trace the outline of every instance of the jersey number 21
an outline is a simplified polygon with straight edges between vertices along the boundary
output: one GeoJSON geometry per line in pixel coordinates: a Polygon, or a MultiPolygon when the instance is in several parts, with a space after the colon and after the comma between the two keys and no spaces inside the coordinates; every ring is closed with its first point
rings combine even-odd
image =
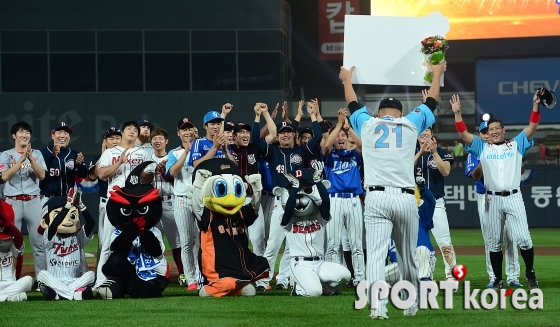
{"type": "Polygon", "coordinates": [[[387,124],[380,124],[375,127],[374,133],[379,135],[375,143],[375,148],[386,148],[395,147],[399,148],[402,147],[402,126],[403,125],[399,124],[394,127],[390,128],[387,124]],[[393,138],[391,137],[394,132],[395,136],[395,140],[393,143],[393,138]]]}

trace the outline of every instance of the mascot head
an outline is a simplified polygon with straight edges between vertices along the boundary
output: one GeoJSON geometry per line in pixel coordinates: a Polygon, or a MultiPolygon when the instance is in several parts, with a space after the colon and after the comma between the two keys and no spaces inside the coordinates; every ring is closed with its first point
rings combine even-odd
{"type": "Polygon", "coordinates": [[[203,170],[207,171],[211,174],[205,181],[201,189],[202,201],[205,207],[211,211],[226,216],[230,216],[238,212],[245,203],[246,195],[246,185],[239,174],[239,170],[237,165],[229,159],[221,158],[213,158],[202,162],[196,168],[193,174],[193,183],[198,170],[203,170]]]}
{"type": "Polygon", "coordinates": [[[113,226],[120,230],[124,230],[131,225],[135,224],[140,227],[141,225],[141,231],[148,230],[156,225],[160,220],[162,213],[162,201],[159,195],[159,190],[154,188],[151,184],[143,184],[140,175],[145,167],[154,162],[148,161],[137,166],[129,175],[123,188],[116,186],[110,192],[110,196],[108,200],[106,208],[108,219],[113,226]]]}
{"type": "MultiPolygon", "coordinates": [[[[65,195],[51,198],[43,205],[42,212],[42,218],[40,224],[41,227],[47,231],[53,222],[55,217],[61,212],[63,208],[68,203],[68,199],[65,195]]],[[[58,226],[51,226],[56,229],[56,233],[63,235],[76,233],[82,226],[82,222],[80,220],[80,212],[77,206],[72,205],[66,215],[58,226]]]]}
{"type": "Polygon", "coordinates": [[[309,168],[306,168],[283,174],[291,184],[284,187],[276,187],[272,190],[275,195],[280,197],[282,205],[285,210],[281,225],[286,226],[293,217],[306,217],[315,214],[319,212],[325,221],[330,220],[330,199],[327,190],[330,186],[330,182],[327,180],[320,181],[320,177],[321,171],[309,168]]]}

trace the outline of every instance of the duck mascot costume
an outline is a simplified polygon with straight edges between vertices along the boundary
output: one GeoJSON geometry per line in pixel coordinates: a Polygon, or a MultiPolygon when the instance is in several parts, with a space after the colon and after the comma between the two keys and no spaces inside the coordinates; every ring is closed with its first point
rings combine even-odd
{"type": "MultiPolygon", "coordinates": [[[[213,158],[202,162],[196,168],[193,174],[193,184],[188,193],[200,232],[200,250],[199,263],[204,280],[204,284],[198,293],[202,297],[210,297],[236,296],[240,295],[249,296],[255,295],[256,292],[252,282],[268,276],[270,268],[266,259],[251,252],[248,245],[247,227],[253,224],[257,218],[258,202],[258,197],[254,196],[249,204],[245,204],[246,196],[246,185],[235,162],[224,158],[213,158]]],[[[256,194],[261,192],[262,186],[259,175],[250,175],[246,177],[256,194]]]]}
{"type": "Polygon", "coordinates": [[[159,190],[154,188],[151,184],[143,184],[139,174],[153,161],[146,161],[139,165],[130,173],[123,188],[116,186],[110,193],[106,208],[109,221],[116,229],[111,236],[111,254],[102,269],[108,280],[99,288],[98,293],[101,298],[106,299],[122,298],[126,293],[132,298],[153,298],[160,297],[168,284],[168,265],[164,255],[165,247],[160,230],[155,227],[161,219],[162,211],[162,201],[159,195],[159,190]]]}

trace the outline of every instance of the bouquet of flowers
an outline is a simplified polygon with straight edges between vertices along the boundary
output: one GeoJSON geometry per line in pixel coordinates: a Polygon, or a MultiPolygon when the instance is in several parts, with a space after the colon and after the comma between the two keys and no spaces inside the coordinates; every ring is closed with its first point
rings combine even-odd
{"type": "MultiPolygon", "coordinates": [[[[444,60],[446,50],[449,48],[447,40],[441,36],[436,35],[428,37],[421,41],[421,51],[425,56],[425,63],[437,64],[444,60]]],[[[432,74],[430,70],[424,75],[424,80],[431,84],[432,81],[432,74]]],[[[429,66],[426,64],[427,68],[429,66]]]]}

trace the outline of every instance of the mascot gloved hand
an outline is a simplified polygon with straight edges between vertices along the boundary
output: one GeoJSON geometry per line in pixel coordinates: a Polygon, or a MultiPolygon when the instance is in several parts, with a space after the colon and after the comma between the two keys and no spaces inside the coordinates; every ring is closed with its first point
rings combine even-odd
{"type": "Polygon", "coordinates": [[[284,187],[274,187],[273,193],[280,197],[284,212],[281,224],[287,231],[286,242],[290,244],[290,269],[295,283],[291,295],[304,296],[336,295],[340,294],[336,288],[341,282],[350,280],[351,274],[349,270],[341,265],[323,260],[324,255],[325,227],[330,219],[330,197],[327,190],[330,186],[330,182],[326,180],[321,181],[319,177],[320,172],[313,169],[300,169],[284,175],[290,183],[284,187]],[[313,278],[309,277],[312,273],[317,274],[313,278]]]}
{"type": "Polygon", "coordinates": [[[76,187],[69,190],[68,196],[62,196],[51,198],[43,205],[42,218],[38,232],[43,234],[43,243],[48,269],[40,271],[37,277],[39,288],[45,300],[58,300],[62,299],[73,300],[85,300],[92,299],[93,295],[91,287],[95,280],[95,273],[91,271],[80,274],[80,263],[81,257],[80,252],[93,237],[93,229],[96,222],[81,201],[81,190],[76,187]],[[80,219],[80,213],[84,218],[84,224],[80,219]]]}
{"type": "Polygon", "coordinates": [[[255,255],[248,247],[247,227],[253,224],[258,217],[251,204],[245,205],[246,193],[246,187],[235,162],[222,158],[213,158],[202,162],[198,165],[193,176],[193,186],[201,192],[199,197],[193,197],[193,207],[200,206],[204,208],[197,221],[200,232],[201,254],[201,272],[204,278],[204,285],[199,291],[199,295],[203,297],[211,296],[216,297],[242,295],[251,296],[257,293],[251,283],[267,276],[270,269],[268,262],[264,257],[255,255]],[[197,178],[204,178],[203,184],[197,183],[197,178]]]}
{"type": "Polygon", "coordinates": [[[24,276],[17,280],[16,267],[16,263],[17,259],[23,256],[24,247],[23,236],[19,230],[14,224],[14,213],[11,205],[0,199],[0,276],[0,302],[18,302],[27,300],[26,292],[30,291],[33,285],[33,278],[29,276],[24,276]]]}
{"type": "Polygon", "coordinates": [[[139,165],[130,173],[123,188],[117,186],[111,191],[107,202],[106,211],[109,222],[116,228],[111,237],[111,254],[102,269],[107,278],[106,282],[99,287],[98,293],[101,298],[107,299],[122,298],[127,294],[132,298],[147,298],[160,297],[168,284],[168,265],[164,255],[165,247],[160,230],[155,227],[162,217],[162,201],[159,195],[159,191],[150,184],[143,184],[140,175],[146,166],[153,162],[149,161],[139,165]]]}
{"type": "Polygon", "coordinates": [[[260,174],[253,174],[251,175],[247,175],[245,176],[245,180],[251,187],[253,191],[253,195],[251,197],[251,202],[250,202],[253,208],[257,214],[260,206],[261,200],[261,192],[263,188],[262,183],[262,178],[260,174]]]}

